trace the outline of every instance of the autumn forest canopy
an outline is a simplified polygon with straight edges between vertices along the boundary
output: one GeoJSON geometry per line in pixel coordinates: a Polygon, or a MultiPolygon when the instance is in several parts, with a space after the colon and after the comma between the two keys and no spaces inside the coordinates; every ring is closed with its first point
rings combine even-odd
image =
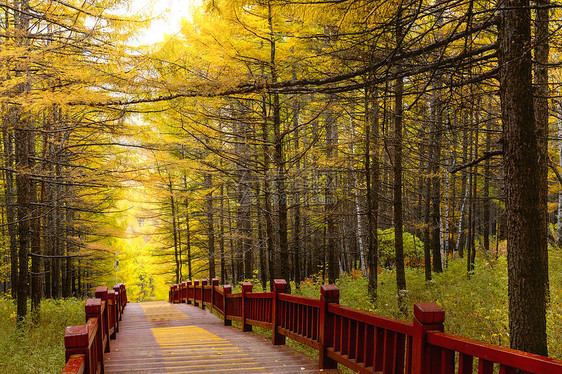
{"type": "Polygon", "coordinates": [[[477,257],[492,265],[500,257],[507,256],[510,346],[547,355],[546,317],[550,298],[548,253],[562,246],[562,108],[559,103],[562,12],[555,1],[406,0],[264,1],[216,0],[172,11],[185,15],[178,32],[153,45],[139,45],[138,39],[156,14],[131,11],[126,0],[0,0],[0,109],[2,128],[0,291],[17,302],[17,315],[20,320],[44,298],[84,297],[93,285],[126,281],[129,297],[140,300],[165,297],[167,285],[195,278],[217,278],[232,285],[251,278],[266,290],[277,277],[291,281],[294,289],[308,278],[332,283],[350,273],[367,279],[369,298],[376,306],[380,272],[394,270],[398,308],[407,314],[407,269],[419,269],[427,282],[454,263],[462,262],[468,278],[478,272],[477,257]]]}

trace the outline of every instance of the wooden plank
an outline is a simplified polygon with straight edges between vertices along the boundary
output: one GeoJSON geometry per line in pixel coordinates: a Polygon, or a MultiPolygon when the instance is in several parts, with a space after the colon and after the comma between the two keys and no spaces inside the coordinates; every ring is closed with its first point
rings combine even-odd
{"type": "MultiPolygon", "coordinates": [[[[213,314],[187,304],[170,304],[165,302],[129,303],[122,320],[118,337],[113,343],[113,351],[105,356],[105,373],[109,374],[138,372],[139,373],[189,372],[212,373],[322,373],[317,369],[318,362],[284,345],[273,345],[262,336],[223,325],[222,321],[213,314]]],[[[340,373],[338,369],[321,371],[323,373],[340,373]]]]}

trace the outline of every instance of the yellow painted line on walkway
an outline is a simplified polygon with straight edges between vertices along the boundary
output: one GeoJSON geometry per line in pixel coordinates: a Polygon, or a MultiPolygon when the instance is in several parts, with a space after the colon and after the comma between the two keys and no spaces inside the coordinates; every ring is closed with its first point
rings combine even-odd
{"type": "Polygon", "coordinates": [[[148,320],[153,322],[158,321],[189,319],[189,317],[176,308],[170,304],[166,302],[162,302],[160,303],[145,303],[141,304],[145,314],[145,316],[148,320]]]}
{"type": "Polygon", "coordinates": [[[230,370],[258,371],[265,372],[265,368],[261,367],[244,351],[238,347],[234,346],[231,342],[216,335],[198,326],[178,326],[174,327],[151,328],[151,331],[156,341],[162,349],[161,353],[168,372],[173,372],[184,366],[189,365],[203,372],[207,370],[215,370],[219,369],[226,373],[230,370]]]}

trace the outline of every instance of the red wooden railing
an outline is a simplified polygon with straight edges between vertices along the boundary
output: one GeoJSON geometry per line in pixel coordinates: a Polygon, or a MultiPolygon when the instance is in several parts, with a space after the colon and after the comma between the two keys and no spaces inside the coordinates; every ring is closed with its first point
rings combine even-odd
{"type": "Polygon", "coordinates": [[[213,279],[210,286],[203,280],[188,281],[170,287],[169,301],[173,303],[192,303],[203,307],[208,306],[223,317],[225,325],[230,325],[232,321],[241,322],[243,331],[251,331],[253,325],[272,329],[272,344],[284,344],[287,337],[319,350],[319,369],[335,368],[339,363],[360,373],[409,374],[471,374],[475,368],[482,374],[498,373],[503,374],[528,373],[547,374],[562,373],[562,361],[480,342],[444,333],[443,325],[445,313],[436,303],[419,303],[414,305],[414,318],[412,323],[380,316],[339,305],[339,289],[334,285],[322,285],[320,299],[306,298],[285,293],[286,281],[274,280],[274,292],[252,293],[252,283],[244,282],[240,293],[232,294],[230,286],[218,287],[218,279],[213,279]]]}
{"type": "Polygon", "coordinates": [[[65,348],[66,364],[61,374],[96,374],[104,372],[103,354],[110,351],[110,337],[114,339],[118,330],[118,322],[121,318],[124,309],[127,303],[125,284],[116,284],[111,291],[106,287],[97,287],[95,291],[96,299],[87,299],[85,303],[85,310],[86,324],[66,327],[65,332],[65,348]]]}

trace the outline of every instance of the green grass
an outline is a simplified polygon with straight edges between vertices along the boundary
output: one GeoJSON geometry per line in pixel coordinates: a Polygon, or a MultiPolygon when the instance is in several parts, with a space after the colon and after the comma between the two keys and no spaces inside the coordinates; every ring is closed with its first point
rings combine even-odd
{"type": "Polygon", "coordinates": [[[0,299],[0,373],[7,374],[40,373],[40,374],[59,373],[65,365],[64,348],[64,331],[66,326],[84,324],[84,301],[75,299],[55,300],[46,300],[41,303],[40,311],[38,316],[29,316],[24,322],[21,328],[16,328],[15,306],[12,300],[0,299]]]}

